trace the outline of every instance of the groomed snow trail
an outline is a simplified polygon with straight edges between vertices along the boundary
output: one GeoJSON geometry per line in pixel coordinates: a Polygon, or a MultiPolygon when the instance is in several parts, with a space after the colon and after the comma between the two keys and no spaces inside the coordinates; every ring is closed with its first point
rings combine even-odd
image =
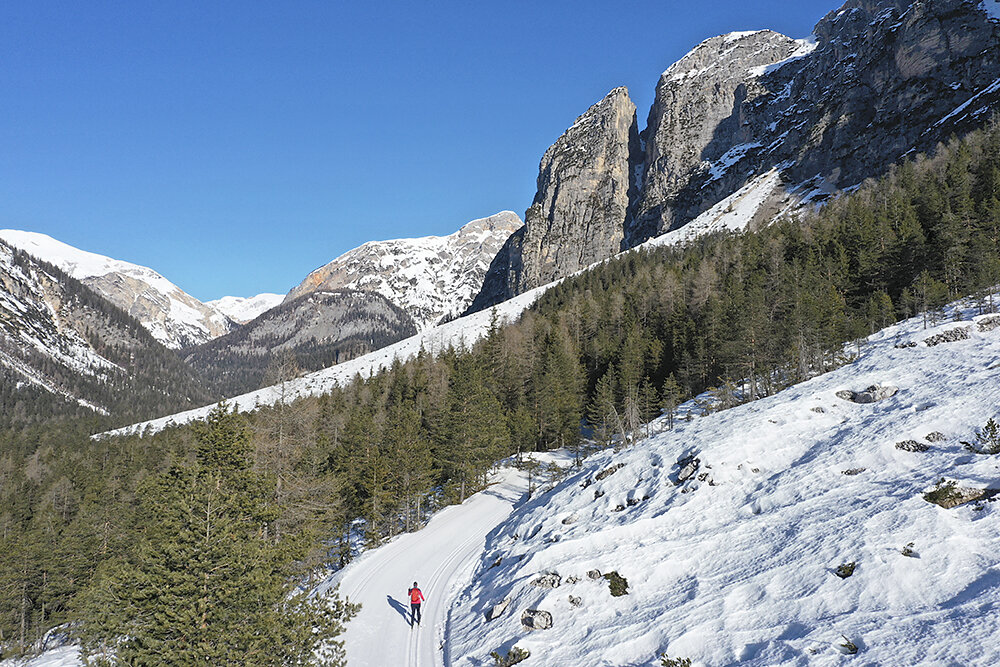
{"type": "Polygon", "coordinates": [[[341,595],[362,604],[361,612],[348,625],[345,640],[349,667],[427,667],[447,665],[448,614],[453,597],[469,583],[469,578],[483,551],[487,534],[507,517],[527,490],[524,474],[512,469],[503,469],[489,488],[468,498],[463,504],[446,508],[437,513],[422,530],[399,536],[387,544],[364,554],[328,583],[329,587],[339,584],[341,595]],[[411,628],[409,624],[409,599],[407,593],[415,580],[427,599],[422,606],[422,624],[411,628]]]}

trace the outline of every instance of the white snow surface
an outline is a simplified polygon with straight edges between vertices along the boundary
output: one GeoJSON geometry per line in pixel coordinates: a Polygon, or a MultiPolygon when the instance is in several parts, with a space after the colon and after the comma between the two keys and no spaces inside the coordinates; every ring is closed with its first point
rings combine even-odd
{"type": "MultiPolygon", "coordinates": [[[[436,514],[422,530],[399,536],[386,545],[366,552],[322,586],[321,591],[339,585],[340,594],[362,604],[360,614],[348,624],[345,640],[348,662],[351,667],[381,667],[385,665],[411,667],[449,664],[448,626],[450,610],[456,594],[471,581],[470,576],[484,549],[487,534],[509,515],[514,505],[522,499],[527,489],[525,474],[512,468],[503,468],[495,475],[489,488],[468,498],[463,504],[447,507],[436,514]],[[408,592],[415,580],[426,600],[422,606],[422,622],[412,628],[409,622],[410,608],[408,592]]],[[[565,462],[565,455],[539,455],[540,460],[565,462]]]]}
{"type": "Polygon", "coordinates": [[[776,70],[791,62],[799,60],[807,56],[817,48],[817,39],[813,34],[808,37],[794,40],[797,44],[796,48],[790,56],[782,60],[772,64],[750,68],[749,72],[752,76],[759,77],[776,70]]]}
{"type": "Polygon", "coordinates": [[[246,297],[226,296],[219,299],[208,301],[204,303],[224,314],[235,322],[242,323],[248,322],[281,303],[285,295],[270,293],[262,293],[252,297],[246,297]]]}
{"type": "Polygon", "coordinates": [[[9,229],[0,231],[0,238],[23,251],[56,266],[71,276],[88,284],[121,308],[136,317],[156,339],[168,347],[178,348],[188,344],[203,342],[229,331],[229,322],[224,314],[202,303],[150,268],[81,250],[41,233],[9,229]],[[104,283],[93,280],[113,274],[133,283],[123,289],[108,290],[104,283]]]}
{"type": "Polygon", "coordinates": [[[972,488],[1000,488],[1000,456],[974,455],[960,445],[1000,411],[1000,328],[982,332],[967,308],[963,319],[923,330],[919,317],[872,335],[854,362],[762,400],[685,422],[620,452],[600,451],[558,486],[521,506],[490,536],[477,572],[452,609],[447,646],[451,666],[489,666],[491,650],[505,654],[514,644],[531,652],[530,664],[561,666],[659,665],[659,654],[691,658],[694,665],[836,665],[847,659],[840,648],[845,636],[860,649],[854,660],[863,665],[1000,665],[1000,521],[1000,503],[985,502],[944,509],[921,498],[942,477],[972,488]],[[873,404],[856,404],[835,396],[839,390],[861,391],[875,383],[898,387],[898,394],[873,404]],[[548,610],[553,616],[552,630],[528,631],[519,621],[526,609],[548,610]],[[628,581],[628,595],[612,597],[606,579],[591,580],[586,573],[616,571],[628,581]],[[931,347],[922,341],[937,333],[967,326],[970,338],[931,347]],[[694,454],[701,462],[697,475],[677,486],[678,459],[694,454]],[[551,590],[530,583],[543,573],[558,573],[563,584],[551,590]],[[486,610],[506,597],[511,604],[501,618],[486,622],[486,610]],[[894,445],[910,439],[930,446],[926,453],[903,451],[894,445]],[[852,577],[840,579],[833,570],[846,562],[858,563],[852,577]],[[624,466],[598,481],[595,474],[613,465],[624,466]],[[926,439],[934,431],[944,434],[943,442],[926,439]],[[912,341],[917,346],[898,348],[894,344],[912,341]],[[900,553],[912,542],[913,556],[900,553]]]}
{"type": "Polygon", "coordinates": [[[1000,22],[1000,0],[982,0],[980,7],[992,21],[1000,22]]]}

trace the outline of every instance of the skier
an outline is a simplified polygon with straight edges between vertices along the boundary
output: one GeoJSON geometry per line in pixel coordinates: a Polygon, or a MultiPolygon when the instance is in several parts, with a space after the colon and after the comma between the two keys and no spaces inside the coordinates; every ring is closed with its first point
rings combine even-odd
{"type": "Polygon", "coordinates": [[[411,628],[415,621],[419,626],[421,619],[421,604],[424,600],[424,597],[418,586],[417,582],[415,581],[412,588],[408,590],[411,604],[411,628]]]}

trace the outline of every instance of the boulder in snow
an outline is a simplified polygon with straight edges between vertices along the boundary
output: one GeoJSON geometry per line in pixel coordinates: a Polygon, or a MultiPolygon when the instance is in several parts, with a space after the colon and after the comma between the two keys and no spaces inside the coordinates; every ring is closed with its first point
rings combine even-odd
{"type": "Polygon", "coordinates": [[[570,595],[568,599],[569,603],[574,607],[582,607],[582,597],[570,595]]]}
{"type": "Polygon", "coordinates": [[[1000,327],[1000,315],[994,315],[982,319],[977,322],[977,327],[980,332],[987,332],[1000,327]]]}
{"type": "Polygon", "coordinates": [[[947,331],[936,334],[928,338],[923,341],[929,348],[943,343],[947,343],[970,339],[970,326],[951,329],[947,331]]]}
{"type": "Polygon", "coordinates": [[[926,434],[925,439],[929,442],[938,442],[945,441],[947,438],[943,433],[936,431],[926,434]]]}
{"type": "Polygon", "coordinates": [[[602,578],[602,574],[599,570],[595,569],[587,572],[587,577],[592,580],[597,580],[602,578]]]}
{"type": "Polygon", "coordinates": [[[843,390],[836,392],[836,396],[844,400],[860,404],[865,404],[878,402],[894,395],[900,390],[897,387],[889,385],[883,386],[875,384],[861,392],[857,392],[850,390],[843,390]]]}
{"type": "Polygon", "coordinates": [[[903,451],[912,452],[924,452],[930,449],[929,445],[924,444],[914,440],[906,440],[895,443],[895,448],[903,451]]]}
{"type": "Polygon", "coordinates": [[[539,587],[552,589],[560,586],[561,582],[561,576],[556,573],[545,573],[540,576],[531,582],[531,585],[539,587]]]}
{"type": "Polygon", "coordinates": [[[521,622],[525,629],[530,630],[542,630],[551,628],[553,624],[552,613],[542,610],[528,609],[523,612],[521,616],[521,622]]]}
{"type": "Polygon", "coordinates": [[[487,622],[495,619],[502,615],[506,610],[511,602],[510,598],[505,598],[492,606],[485,614],[487,622]]]}

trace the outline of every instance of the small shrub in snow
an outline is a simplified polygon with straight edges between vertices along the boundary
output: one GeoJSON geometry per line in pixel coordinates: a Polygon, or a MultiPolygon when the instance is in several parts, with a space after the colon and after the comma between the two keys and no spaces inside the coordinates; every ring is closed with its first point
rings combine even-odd
{"type": "Polygon", "coordinates": [[[612,596],[622,596],[628,594],[628,584],[627,580],[615,571],[613,571],[603,575],[604,579],[608,580],[609,584],[609,588],[612,596]]]}
{"type": "Polygon", "coordinates": [[[844,653],[850,655],[855,655],[858,651],[858,646],[845,636],[843,634],[844,643],[838,644],[838,648],[844,653]]]}
{"type": "Polygon", "coordinates": [[[923,494],[923,498],[927,501],[938,505],[946,509],[949,509],[968,502],[979,499],[985,495],[983,490],[979,489],[967,488],[958,487],[957,482],[953,481],[946,481],[943,477],[937,484],[935,488],[929,492],[923,494]]]}
{"type": "Polygon", "coordinates": [[[849,562],[840,565],[836,568],[835,573],[839,578],[845,579],[851,576],[854,572],[857,566],[856,562],[849,562]]]}
{"type": "Polygon", "coordinates": [[[913,548],[915,543],[911,542],[902,548],[900,553],[904,556],[909,557],[916,557],[916,553],[913,548]]]}
{"type": "Polygon", "coordinates": [[[929,442],[940,442],[946,440],[946,437],[943,433],[936,431],[926,434],[925,439],[929,442]]]}
{"type": "Polygon", "coordinates": [[[503,657],[496,651],[491,652],[491,656],[494,660],[494,667],[510,667],[523,661],[530,657],[530,651],[515,646],[503,657]]]}
{"type": "Polygon", "coordinates": [[[853,468],[841,471],[843,475],[852,476],[857,475],[867,470],[863,467],[858,468],[853,468]]]}
{"type": "Polygon", "coordinates": [[[968,450],[978,454],[987,454],[991,455],[1000,453],[1000,427],[994,419],[990,418],[984,427],[976,430],[976,443],[963,443],[968,450]]]}
{"type": "Polygon", "coordinates": [[[665,653],[660,656],[661,663],[661,667],[691,667],[692,663],[690,658],[671,658],[665,653]]]}
{"type": "Polygon", "coordinates": [[[582,597],[570,595],[568,598],[569,603],[574,607],[582,607],[582,597]]]}

